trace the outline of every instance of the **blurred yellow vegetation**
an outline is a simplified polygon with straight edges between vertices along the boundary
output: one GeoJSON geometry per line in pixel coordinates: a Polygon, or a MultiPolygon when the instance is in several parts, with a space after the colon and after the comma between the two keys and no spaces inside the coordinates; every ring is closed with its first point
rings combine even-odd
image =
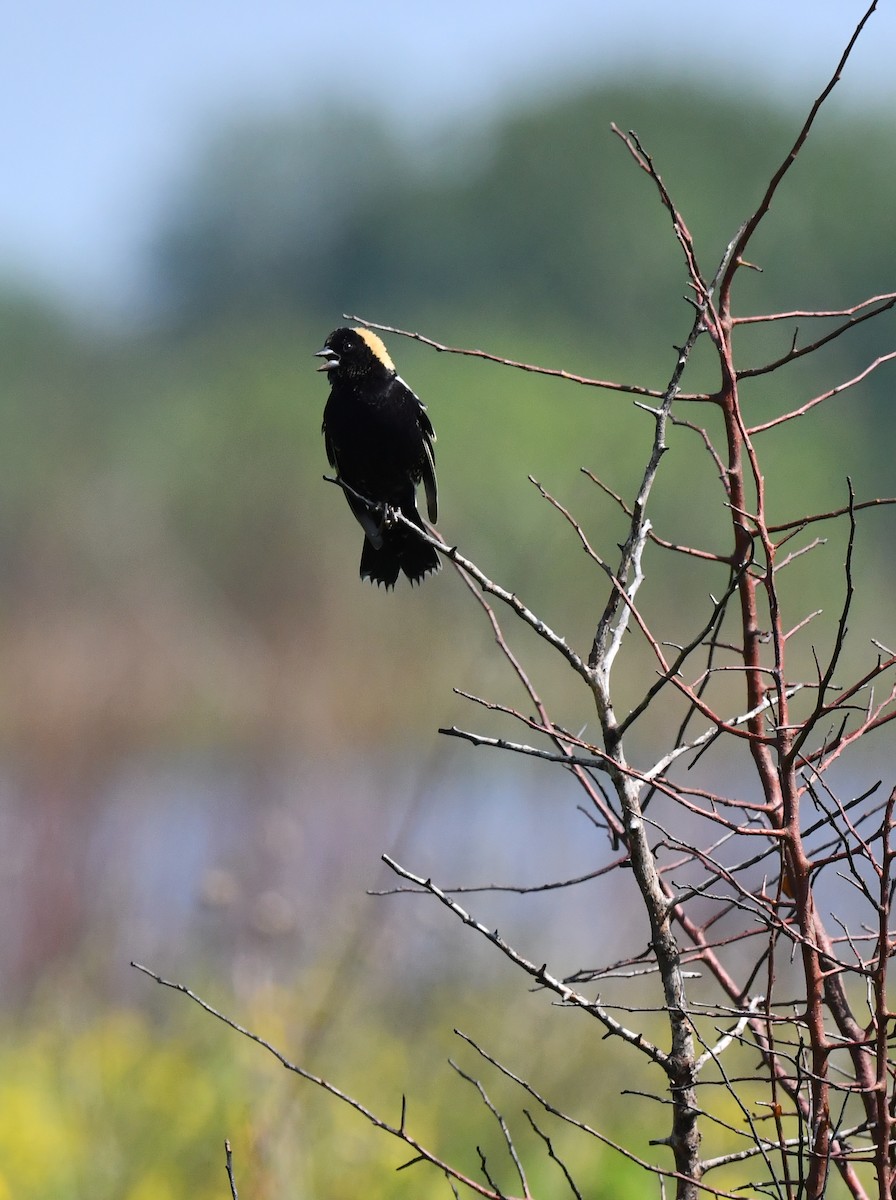
{"type": "MultiPolygon", "coordinates": [[[[422,1163],[395,1173],[413,1154],[343,1104],[282,1069],[268,1054],[172,993],[163,1004],[169,1010],[161,1023],[134,1009],[117,1008],[76,1019],[54,1019],[44,1010],[5,1026],[0,1059],[0,1200],[218,1200],[228,1192],[224,1164],[224,1138],[231,1140],[238,1187],[252,1199],[312,1196],[338,1200],[442,1197],[446,1185],[439,1172],[422,1163]]],[[[439,1000],[421,995],[425,1016],[409,1038],[374,1009],[363,1027],[354,1026],[331,1046],[332,1078],[386,1120],[398,1123],[402,1094],[408,1095],[408,1126],[422,1142],[475,1177],[479,1172],[478,1145],[509,1192],[518,1190],[497,1127],[470,1085],[432,1057],[433,1041],[486,1083],[486,1089],[507,1114],[529,1168],[531,1186],[543,1195],[557,1190],[558,1174],[521,1113],[528,1107],[542,1128],[551,1128],[553,1142],[594,1197],[638,1195],[638,1173],[589,1138],[552,1123],[536,1104],[453,1039],[439,1000]],[[362,1046],[358,1063],[346,1060],[362,1046]]],[[[548,1023],[537,1049],[534,1075],[544,1093],[588,1117],[590,1082],[579,1075],[591,1052],[570,1057],[563,1033],[550,1030],[550,1013],[542,1012],[548,1023]]],[[[241,1018],[289,1055],[288,1014],[295,1009],[296,991],[279,990],[260,997],[241,1018]]],[[[499,1017],[498,995],[479,996],[485,1024],[503,1026],[503,1045],[518,1047],[527,1035],[499,1017]]],[[[595,1042],[605,1076],[598,1089],[631,1083],[616,1050],[595,1042]]]]}
{"type": "Polygon", "coordinates": [[[213,1166],[222,1128],[237,1133],[245,1122],[238,1103],[221,1084],[227,1060],[217,1063],[214,1077],[186,1041],[167,1041],[136,1011],[115,1010],[70,1028],[44,1021],[36,1027],[20,1022],[15,1030],[6,1029],[0,1060],[0,1159],[5,1187],[15,1197],[172,1197],[213,1197],[222,1194],[213,1166]]]}

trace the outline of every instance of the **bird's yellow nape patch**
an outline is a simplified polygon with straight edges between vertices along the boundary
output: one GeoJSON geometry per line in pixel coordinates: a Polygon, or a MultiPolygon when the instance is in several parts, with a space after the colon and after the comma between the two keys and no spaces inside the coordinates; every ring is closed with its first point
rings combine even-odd
{"type": "Polygon", "coordinates": [[[371,330],[366,328],[355,327],[354,331],[365,341],[373,353],[388,370],[395,370],[394,365],[381,338],[371,330]]]}

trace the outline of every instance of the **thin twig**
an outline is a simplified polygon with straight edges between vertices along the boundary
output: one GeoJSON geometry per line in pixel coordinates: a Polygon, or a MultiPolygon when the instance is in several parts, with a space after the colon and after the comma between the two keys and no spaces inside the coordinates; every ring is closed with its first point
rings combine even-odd
{"type": "Polygon", "coordinates": [[[239,1200],[233,1165],[231,1144],[229,1140],[225,1140],[226,1169],[232,1198],[232,1200],[239,1200]]]}
{"type": "Polygon", "coordinates": [[[404,1129],[404,1112],[400,1126],[395,1126],[384,1120],[360,1102],[325,1079],[292,1062],[268,1040],[240,1024],[208,1003],[184,984],[166,979],[151,969],[133,960],[130,965],[163,987],[182,993],[206,1012],[239,1034],[265,1049],[286,1069],[320,1088],[356,1111],[374,1126],[405,1143],[416,1152],[414,1161],[427,1161],[486,1200],[510,1200],[510,1198],[484,1187],[427,1149],[404,1129]]]}
{"type": "Polygon", "coordinates": [[[611,1033],[634,1046],[661,1067],[668,1068],[668,1056],[639,1033],[630,1030],[610,1016],[599,1001],[591,1001],[547,971],[547,965],[538,966],[521,955],[501,937],[497,929],[491,930],[479,922],[429,879],[415,875],[383,853],[382,861],[401,877],[430,893],[466,925],[479,933],[541,986],[555,993],[564,1004],[580,1009],[593,1016],[611,1033]]]}
{"type": "Polygon", "coordinates": [[[475,358],[525,372],[566,381],[582,386],[624,393],[658,400],[662,398],[662,392],[641,386],[621,383],[617,381],[596,379],[572,373],[563,369],[549,368],[523,362],[479,349],[456,347],[438,342],[420,333],[372,321],[359,315],[343,314],[344,318],[370,329],[416,341],[440,353],[475,358]]]}

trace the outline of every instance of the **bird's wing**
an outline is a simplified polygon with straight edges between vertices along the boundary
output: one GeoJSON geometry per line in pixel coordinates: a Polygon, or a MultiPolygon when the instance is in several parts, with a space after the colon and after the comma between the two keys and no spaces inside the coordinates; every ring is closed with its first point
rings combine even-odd
{"type": "Polygon", "coordinates": [[[352,513],[362,528],[368,541],[378,550],[383,546],[383,515],[377,515],[376,511],[367,503],[346,490],[345,495],[352,513]]]}
{"type": "Polygon", "coordinates": [[[437,483],[433,442],[437,439],[434,430],[425,408],[421,402],[419,416],[419,425],[423,436],[424,454],[424,462],[422,472],[422,477],[427,503],[427,510],[430,521],[436,523],[438,514],[437,483]]]}
{"type": "Polygon", "coordinates": [[[437,486],[433,449],[429,440],[424,438],[424,452],[425,456],[422,474],[422,478],[427,502],[427,510],[430,521],[435,523],[438,517],[437,486]]]}
{"type": "Polygon", "coordinates": [[[327,428],[326,420],[322,425],[322,432],[324,436],[326,453],[329,464],[338,470],[336,458],[335,448],[327,428]]]}

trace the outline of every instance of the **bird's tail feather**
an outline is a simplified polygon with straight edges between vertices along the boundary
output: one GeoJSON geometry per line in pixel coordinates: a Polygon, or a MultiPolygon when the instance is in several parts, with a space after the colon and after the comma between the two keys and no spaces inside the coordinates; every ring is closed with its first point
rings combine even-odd
{"type": "MultiPolygon", "coordinates": [[[[413,584],[419,582],[429,573],[438,571],[441,565],[440,558],[435,548],[418,538],[402,524],[394,524],[382,529],[382,544],[378,549],[366,537],[363,545],[360,566],[360,576],[378,585],[383,584],[387,589],[393,587],[401,570],[413,584]]],[[[406,515],[423,529],[422,522],[416,510],[406,515]]]]}

